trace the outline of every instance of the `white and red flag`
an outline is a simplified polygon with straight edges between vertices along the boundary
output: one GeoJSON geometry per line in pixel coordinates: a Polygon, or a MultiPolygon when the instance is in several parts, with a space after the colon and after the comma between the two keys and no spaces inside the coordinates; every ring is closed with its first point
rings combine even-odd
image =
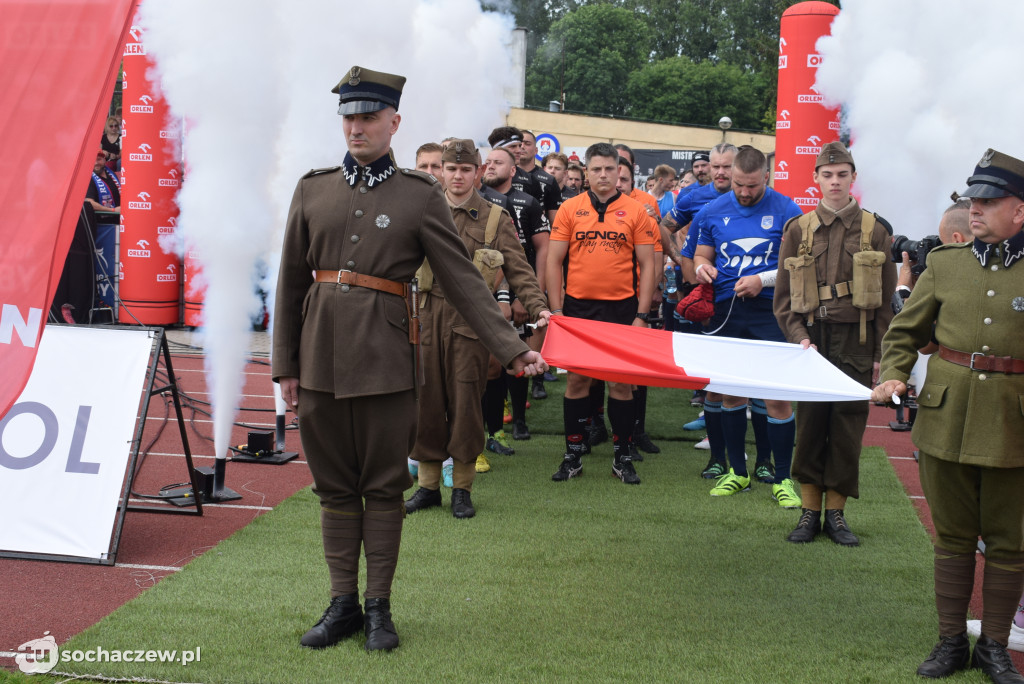
{"type": "Polygon", "coordinates": [[[57,286],[90,181],[121,60],[121,50],[137,0],[0,0],[0,94],[0,150],[0,274],[0,415],[1,419],[19,396],[31,372],[54,290],[57,286]]]}
{"type": "Polygon", "coordinates": [[[561,316],[553,316],[541,354],[550,365],[606,381],[652,386],[706,390],[727,395],[791,401],[841,401],[868,400],[872,391],[848,377],[814,350],[793,344],[669,332],[561,316]]]}

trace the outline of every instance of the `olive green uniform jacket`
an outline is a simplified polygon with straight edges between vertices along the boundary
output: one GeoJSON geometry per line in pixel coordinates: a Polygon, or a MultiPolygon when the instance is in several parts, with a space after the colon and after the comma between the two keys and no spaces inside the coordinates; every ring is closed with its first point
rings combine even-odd
{"type": "MultiPolygon", "coordinates": [[[[998,256],[990,254],[984,266],[978,261],[972,243],[943,245],[930,253],[925,268],[903,310],[895,316],[882,344],[881,381],[896,379],[905,383],[918,356],[916,352],[933,338],[942,345],[963,352],[1024,358],[1024,266],[1019,259],[1006,266],[1009,258],[1001,242],[998,256]]],[[[915,444],[925,453],[944,460],[975,466],[1014,468],[1024,467],[1024,375],[977,371],[947,361],[934,354],[929,359],[925,384],[918,391],[919,408],[912,433],[915,444]]]]}
{"type": "Polygon", "coordinates": [[[428,175],[396,167],[390,153],[366,167],[355,166],[311,172],[299,181],[290,207],[283,246],[275,312],[272,378],[297,377],[303,389],[332,393],[338,399],[405,391],[414,388],[413,356],[408,333],[409,320],[403,297],[366,288],[313,281],[313,270],[346,270],[404,283],[410,281],[425,257],[429,258],[435,277],[444,287],[448,299],[504,366],[528,349],[501,315],[454,227],[450,210],[438,183],[428,175]]]}

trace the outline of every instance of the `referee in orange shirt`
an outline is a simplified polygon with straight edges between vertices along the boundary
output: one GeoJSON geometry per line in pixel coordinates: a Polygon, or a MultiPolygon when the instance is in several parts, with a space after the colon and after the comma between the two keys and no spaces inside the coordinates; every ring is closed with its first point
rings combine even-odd
{"type": "MultiPolygon", "coordinates": [[[[553,314],[645,327],[652,299],[655,267],[654,245],[658,239],[645,207],[616,190],[619,153],[609,143],[597,143],[586,149],[585,160],[590,187],[589,191],[565,201],[558,210],[551,234],[546,268],[550,308],[553,314]]],[[[581,474],[591,378],[569,372],[563,408],[567,452],[552,480],[565,481],[581,474]]],[[[633,431],[634,413],[631,385],[609,382],[608,417],[612,427],[614,450],[613,473],[628,485],[641,483],[631,460],[629,447],[633,431]]]]}

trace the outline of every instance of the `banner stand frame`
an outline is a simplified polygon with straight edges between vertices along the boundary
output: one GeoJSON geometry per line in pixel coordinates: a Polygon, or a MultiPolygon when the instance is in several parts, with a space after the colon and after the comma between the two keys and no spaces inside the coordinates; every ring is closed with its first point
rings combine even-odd
{"type": "MultiPolygon", "coordinates": [[[[165,507],[130,505],[129,500],[135,477],[138,471],[138,458],[151,398],[156,395],[170,390],[173,400],[190,483],[196,483],[195,472],[178,390],[165,331],[163,327],[144,327],[156,340],[152,348],[146,383],[127,467],[125,481],[118,507],[108,552],[102,558],[42,553],[8,551],[0,550],[0,558],[11,558],[42,561],[70,562],[96,565],[111,566],[115,564],[126,513],[132,511],[198,516],[203,516],[202,502],[198,498],[182,507],[165,507]],[[156,388],[156,373],[162,356],[168,376],[168,383],[156,388]]],[[[139,330],[139,326],[117,325],[101,325],[105,329],[139,330]]]]}

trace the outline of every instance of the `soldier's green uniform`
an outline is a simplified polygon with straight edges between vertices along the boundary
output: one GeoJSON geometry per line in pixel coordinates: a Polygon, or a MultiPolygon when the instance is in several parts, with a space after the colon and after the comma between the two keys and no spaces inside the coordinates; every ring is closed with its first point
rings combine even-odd
{"type": "Polygon", "coordinates": [[[926,266],[903,310],[893,320],[883,340],[881,383],[893,380],[905,383],[917,358],[917,350],[933,340],[941,346],[929,361],[925,383],[918,391],[919,407],[912,434],[919,449],[921,482],[935,525],[935,582],[941,641],[918,673],[941,677],[965,665],[969,644],[964,633],[967,609],[973,588],[977,538],[985,541],[984,607],[982,634],[974,653],[975,664],[992,674],[986,663],[993,648],[1007,644],[1011,621],[1024,585],[1024,263],[1024,233],[1018,231],[1024,219],[1024,163],[990,150],[978,165],[963,196],[972,198],[971,226],[974,233],[1004,225],[1005,240],[989,236],[988,241],[942,246],[930,252],[926,266]],[[1000,206],[1020,209],[1012,222],[991,213],[1000,206]]]}
{"type": "MultiPolygon", "coordinates": [[[[362,627],[357,581],[361,548],[366,558],[367,650],[388,649],[398,645],[388,603],[405,512],[402,494],[412,483],[406,463],[416,435],[415,375],[408,308],[401,295],[379,289],[408,283],[426,256],[452,303],[499,360],[506,364],[529,350],[501,315],[461,242],[439,184],[428,174],[397,168],[390,152],[361,166],[349,152],[341,167],[307,174],[299,181],[290,208],[283,246],[275,312],[272,375],[275,381],[297,377],[301,390],[298,411],[303,448],[321,504],[321,522],[325,555],[331,578],[331,605],[320,622],[303,637],[303,645],[315,648],[331,645],[362,627]],[[362,284],[336,282],[359,277],[362,284]]],[[[340,115],[359,116],[397,106],[405,78],[354,67],[334,90],[341,96],[340,115]]]]}

